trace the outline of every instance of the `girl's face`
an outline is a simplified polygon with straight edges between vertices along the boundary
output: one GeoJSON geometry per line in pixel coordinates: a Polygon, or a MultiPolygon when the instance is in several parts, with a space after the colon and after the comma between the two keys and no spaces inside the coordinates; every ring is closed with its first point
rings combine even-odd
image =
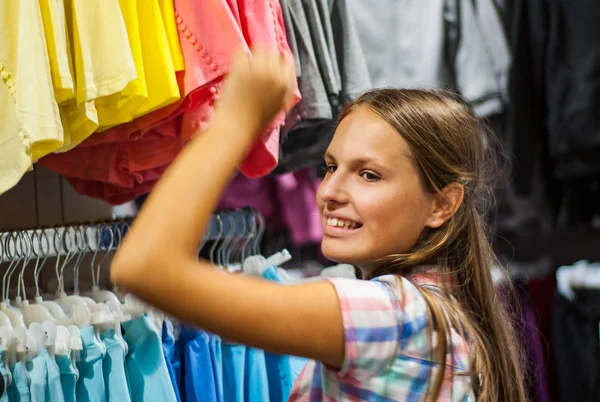
{"type": "Polygon", "coordinates": [[[423,230],[428,224],[435,204],[434,197],[428,194],[423,187],[418,170],[410,156],[408,144],[393,128],[370,109],[361,107],[346,117],[339,125],[326,154],[327,173],[317,193],[317,204],[320,212],[324,235],[322,243],[322,250],[325,256],[334,261],[356,265],[367,271],[375,260],[392,254],[406,252],[416,243],[423,230]]]}

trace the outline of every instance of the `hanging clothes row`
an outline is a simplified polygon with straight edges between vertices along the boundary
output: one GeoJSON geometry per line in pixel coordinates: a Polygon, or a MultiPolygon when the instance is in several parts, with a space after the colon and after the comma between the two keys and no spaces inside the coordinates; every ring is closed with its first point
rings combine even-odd
{"type": "MultiPolygon", "coordinates": [[[[183,326],[115,287],[101,290],[100,271],[121,243],[131,225],[129,220],[94,223],[85,223],[53,228],[5,232],[0,234],[0,263],[9,263],[4,272],[2,301],[0,305],[0,375],[0,401],[217,401],[282,401],[287,399],[294,381],[307,360],[273,354],[224,341],[202,330],[183,326]],[[54,258],[59,290],[55,294],[42,291],[40,284],[44,267],[51,264],[47,258],[54,258]],[[92,283],[80,286],[79,275],[87,253],[91,256],[92,283]],[[72,293],[68,294],[65,271],[74,271],[72,293]],[[18,278],[13,300],[9,297],[13,273],[18,278]],[[25,285],[33,265],[33,286],[29,290],[25,285]],[[28,301],[27,294],[35,294],[34,300],[28,301]]],[[[209,259],[232,273],[258,276],[270,280],[282,281],[275,267],[291,258],[285,249],[267,258],[260,255],[259,246],[264,228],[264,219],[255,210],[244,209],[214,213],[199,251],[210,241],[209,259]]]]}
{"type": "MultiPolygon", "coordinates": [[[[10,189],[35,162],[65,176],[78,192],[104,199],[113,204],[121,203],[148,192],[184,144],[205,127],[212,114],[222,81],[236,52],[241,49],[249,54],[252,46],[276,47],[283,53],[289,52],[280,4],[274,0],[248,1],[153,0],[149,2],[122,0],[61,0],[57,1],[41,0],[32,2],[10,2],[1,4],[0,24],[5,31],[0,46],[0,112],[2,125],[0,143],[0,193],[10,189]]],[[[279,131],[286,117],[282,111],[276,118],[240,169],[251,177],[266,175],[276,166],[279,153],[279,131]]],[[[297,90],[295,103],[301,98],[297,90]]]]}

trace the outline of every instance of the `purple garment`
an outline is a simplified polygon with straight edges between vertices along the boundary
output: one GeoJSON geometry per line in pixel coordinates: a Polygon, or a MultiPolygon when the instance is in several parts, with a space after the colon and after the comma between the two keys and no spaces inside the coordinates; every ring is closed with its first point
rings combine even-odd
{"type": "Polygon", "coordinates": [[[319,243],[322,238],[322,227],[316,203],[316,193],[321,180],[316,178],[315,168],[306,168],[295,172],[273,177],[265,177],[258,179],[251,179],[241,175],[236,176],[224,193],[218,209],[238,208],[250,205],[258,210],[264,216],[268,229],[288,228],[292,242],[298,246],[319,243]]]}
{"type": "Polygon", "coordinates": [[[543,352],[538,324],[534,308],[529,295],[525,288],[521,286],[516,286],[521,304],[521,325],[519,329],[520,339],[523,339],[523,347],[527,357],[528,367],[531,376],[531,380],[527,384],[529,396],[529,400],[539,402],[551,402],[550,392],[543,352]]]}

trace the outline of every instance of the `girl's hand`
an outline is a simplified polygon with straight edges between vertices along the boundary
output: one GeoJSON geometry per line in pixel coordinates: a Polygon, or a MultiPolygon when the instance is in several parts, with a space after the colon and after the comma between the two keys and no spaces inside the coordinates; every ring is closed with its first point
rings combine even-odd
{"type": "Polygon", "coordinates": [[[295,64],[290,56],[284,55],[277,51],[270,51],[262,49],[254,49],[251,57],[240,51],[232,64],[231,71],[227,77],[221,95],[221,99],[217,105],[216,118],[233,119],[248,125],[254,135],[259,136],[264,128],[282,109],[287,112],[293,99],[296,78],[295,69],[295,64]]]}

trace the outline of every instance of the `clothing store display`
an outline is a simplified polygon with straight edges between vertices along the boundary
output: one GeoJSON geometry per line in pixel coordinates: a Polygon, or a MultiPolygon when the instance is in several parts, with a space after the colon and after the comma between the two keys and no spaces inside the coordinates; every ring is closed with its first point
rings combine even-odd
{"type": "MultiPolygon", "coordinates": [[[[393,400],[403,400],[410,396],[417,399],[426,394],[429,375],[420,374],[435,369],[430,362],[431,350],[427,340],[429,320],[427,303],[417,288],[407,279],[389,275],[369,281],[361,281],[345,279],[330,279],[336,290],[341,304],[345,338],[345,361],[338,371],[311,360],[304,369],[295,385],[289,401],[303,400],[342,399],[370,399],[385,398],[393,400]],[[404,307],[398,310],[397,305],[401,299],[404,307]],[[402,336],[397,332],[402,322],[402,336]],[[350,378],[354,381],[341,381],[341,378],[350,378]],[[374,321],[369,319],[375,315],[379,318],[374,321]]],[[[454,401],[475,400],[469,376],[455,376],[444,379],[441,392],[448,395],[448,399],[454,401]]],[[[466,340],[453,329],[451,339],[454,348],[453,359],[446,362],[461,370],[468,370],[470,355],[466,340]]],[[[428,275],[421,278],[415,277],[415,281],[421,285],[435,284],[434,277],[428,275]]]]}
{"type": "MultiPolygon", "coordinates": [[[[206,127],[212,116],[215,102],[219,96],[221,82],[235,54],[240,48],[249,53],[252,46],[276,47],[283,53],[291,53],[287,42],[282,11],[276,0],[247,1],[243,0],[200,2],[193,0],[153,0],[146,4],[140,1],[109,0],[107,13],[95,21],[80,32],[77,23],[85,23],[84,18],[94,18],[92,13],[77,12],[80,1],[66,0],[66,41],[74,42],[75,62],[88,45],[92,29],[100,36],[105,31],[96,27],[105,18],[118,14],[106,27],[115,27],[110,35],[102,36],[99,47],[92,49],[89,58],[80,62],[89,72],[75,79],[75,100],[68,100],[61,107],[62,118],[68,128],[61,154],[49,154],[40,162],[43,166],[64,176],[78,192],[116,204],[124,203],[149,192],[185,143],[206,127]],[[106,67],[99,61],[104,45],[112,40],[119,45],[119,56],[125,49],[129,59],[121,64],[123,79],[112,86],[104,85],[114,74],[110,67],[120,62],[118,56],[106,67]],[[95,90],[83,91],[80,86],[96,81],[105,67],[106,80],[94,86],[95,90]],[[237,17],[233,19],[232,8],[234,4],[237,17]]],[[[251,177],[264,176],[276,167],[280,151],[279,133],[286,120],[282,111],[272,123],[241,167],[241,171],[251,177]]],[[[50,36],[59,36],[53,28],[61,25],[57,22],[45,28],[50,36]]],[[[300,92],[296,91],[294,105],[300,98],[300,92]]],[[[92,7],[103,7],[98,1],[92,7]]]]}
{"type": "Polygon", "coordinates": [[[81,353],[80,358],[76,363],[79,374],[79,378],[76,384],[76,400],[79,402],[107,402],[106,395],[105,381],[103,371],[103,360],[106,354],[106,350],[103,344],[99,342],[95,335],[94,328],[90,326],[81,329],[81,335],[83,346],[81,353]]]}
{"type": "Polygon", "coordinates": [[[107,402],[116,401],[131,402],[129,386],[128,388],[127,374],[125,371],[125,359],[126,351],[123,343],[117,338],[113,328],[101,334],[101,338],[106,348],[106,355],[103,360],[103,373],[105,382],[106,396],[107,402]]]}
{"type": "Polygon", "coordinates": [[[125,332],[123,336],[129,347],[129,352],[126,357],[126,369],[128,376],[132,402],[173,402],[177,401],[165,362],[161,344],[160,335],[151,320],[146,316],[142,316],[132,321],[122,323],[125,332]]]}

